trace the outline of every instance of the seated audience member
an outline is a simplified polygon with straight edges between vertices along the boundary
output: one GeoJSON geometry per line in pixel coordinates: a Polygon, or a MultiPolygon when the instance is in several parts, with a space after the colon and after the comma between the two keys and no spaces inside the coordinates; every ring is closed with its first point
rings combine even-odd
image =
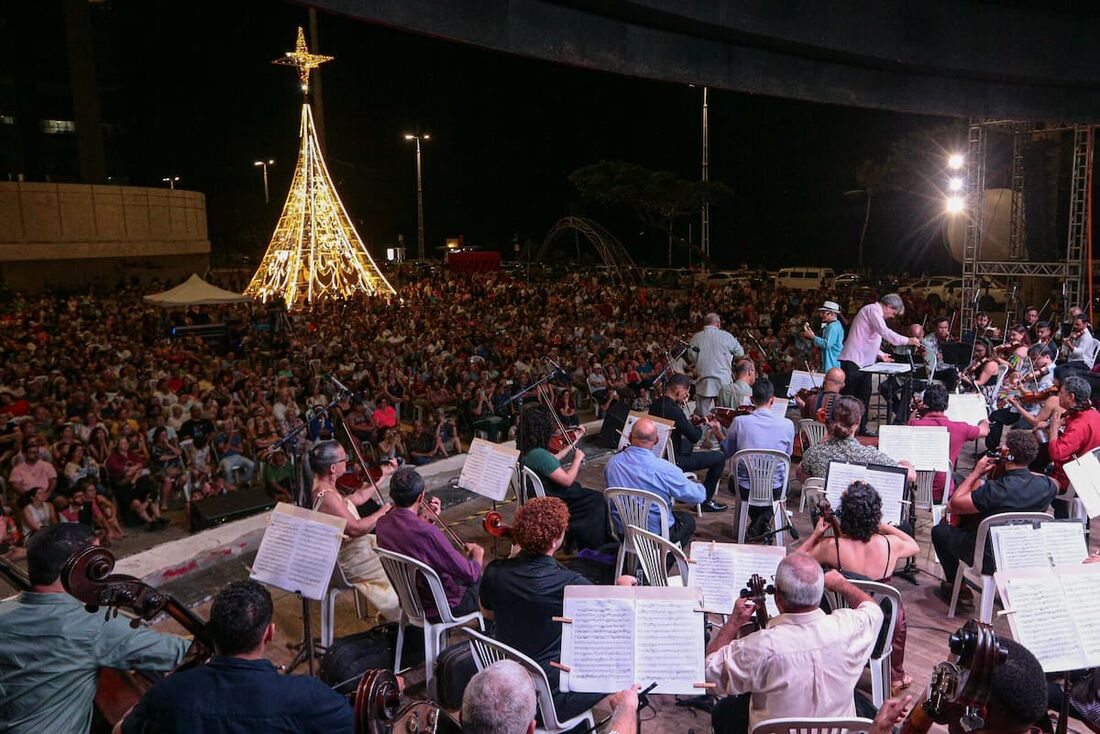
{"type": "MultiPolygon", "coordinates": [[[[926,411],[922,417],[912,416],[907,425],[916,426],[941,426],[947,429],[949,436],[949,461],[952,469],[955,465],[964,443],[988,436],[989,431],[989,421],[983,421],[977,426],[949,419],[945,415],[948,403],[948,393],[943,384],[933,383],[924,392],[923,401],[926,411]]],[[[933,499],[937,503],[941,501],[947,484],[947,473],[937,471],[932,484],[933,499]]]]}
{"type": "MultiPolygon", "coordinates": [[[[774,387],[766,377],[755,381],[752,387],[752,402],[755,408],[750,414],[735,418],[721,443],[724,456],[731,457],[740,450],[774,450],[782,452],[789,457],[793,449],[795,428],[792,421],[773,412],[774,396],[774,387]]],[[[773,512],[771,506],[748,506],[749,517],[752,524],[748,532],[749,537],[759,535],[772,522],[773,512]]],[[[739,494],[742,502],[747,502],[749,497],[749,468],[742,460],[735,469],[739,494]]],[[[787,480],[787,467],[779,463],[775,470],[772,486],[773,499],[779,500],[787,480]]],[[[784,517],[776,527],[783,524],[784,517]]]]}
{"type": "Polygon", "coordinates": [[[437,454],[436,436],[431,432],[426,430],[422,421],[415,420],[406,443],[409,453],[409,462],[415,466],[421,466],[431,463],[437,454]]]}
{"type": "MultiPolygon", "coordinates": [[[[841,497],[837,515],[840,534],[827,538],[826,533],[831,527],[824,518],[820,519],[813,533],[800,550],[812,556],[823,565],[836,569],[848,577],[889,583],[898,561],[915,556],[920,549],[916,541],[901,530],[882,521],[881,498],[872,486],[864,482],[853,482],[841,497]]],[[[892,687],[895,692],[907,688],[913,679],[904,672],[906,629],[904,610],[898,609],[891,659],[892,673],[892,687]]],[[[880,638],[879,646],[886,641],[880,638]]]]}
{"type": "MultiPolygon", "coordinates": [[[[611,457],[605,469],[605,476],[608,487],[619,487],[649,491],[661,497],[665,502],[669,510],[667,534],[670,541],[686,547],[693,536],[696,524],[694,516],[688,513],[672,510],[673,500],[692,505],[701,504],[706,498],[706,489],[699,483],[688,479],[678,467],[665,459],[658,457],[652,452],[658,441],[658,431],[654,422],[648,419],[640,419],[632,427],[629,445],[611,457]]],[[[646,529],[657,534],[662,534],[659,509],[655,506],[651,509],[646,529]]],[[[610,511],[617,530],[622,533],[623,528],[617,511],[613,506],[610,511]]]]}
{"type": "Polygon", "coordinates": [[[90,527],[68,523],[46,527],[27,542],[27,566],[31,588],[0,604],[0,728],[12,734],[41,734],[45,732],[87,732],[91,729],[93,701],[100,669],[170,671],[183,660],[190,643],[182,638],[158,633],[146,627],[131,628],[128,617],[89,613],[82,602],[66,593],[60,580],[61,568],[70,557],[95,543],[90,527]]]}
{"type": "Polygon", "coordinates": [[[235,484],[233,472],[240,468],[244,473],[243,482],[246,486],[251,484],[255,469],[255,462],[243,455],[245,440],[243,435],[232,420],[224,420],[221,425],[221,431],[213,437],[213,444],[219,458],[218,469],[222,471],[227,483],[235,484]]]}
{"type": "Polygon", "coordinates": [[[853,717],[856,712],[853,692],[876,643],[883,617],[882,609],[866,594],[834,570],[824,574],[818,562],[806,553],[796,552],[781,560],[775,576],[775,602],[781,614],[767,628],[737,639],[739,629],[751,619],[754,604],[739,597],[727,622],[707,645],[705,667],[707,681],[717,683],[717,694],[728,696],[720,700],[711,714],[715,734],[745,734],[763,720],[779,717],[853,717]],[[851,607],[827,614],[820,608],[824,588],[839,593],[851,607]]]}
{"type": "MultiPolygon", "coordinates": [[[[465,544],[466,555],[457,551],[442,530],[419,512],[424,500],[424,479],[411,467],[402,467],[393,474],[390,481],[389,493],[394,505],[393,511],[380,518],[377,524],[378,547],[406,555],[427,564],[439,575],[453,615],[462,616],[478,610],[478,589],[485,557],[483,547],[472,543],[465,544]]],[[[418,574],[418,587],[422,604],[429,619],[439,620],[439,615],[426,581],[418,574]]],[[[437,516],[442,507],[437,497],[433,498],[430,505],[437,516]]]]}
{"type": "Polygon", "coordinates": [[[45,487],[40,487],[29,490],[20,496],[16,507],[20,509],[21,525],[23,536],[28,538],[46,527],[58,523],[57,511],[54,505],[47,501],[47,491],[45,487]]]}
{"type": "Polygon", "coordinates": [[[608,541],[607,508],[602,493],[582,487],[577,478],[585,455],[581,449],[571,449],[568,445],[555,455],[548,450],[554,431],[551,414],[547,406],[537,405],[523,409],[519,434],[522,465],[533,471],[539,478],[547,495],[556,497],[566,502],[570,512],[570,530],[566,541],[567,551],[573,546],[598,550],[608,541]],[[561,460],[571,451],[575,454],[568,468],[562,466],[561,460]]]}
{"type": "MultiPolygon", "coordinates": [[[[1057,483],[1049,477],[1029,471],[1028,466],[1034,459],[1037,451],[1036,439],[1030,431],[1010,430],[1005,437],[1006,471],[1002,478],[983,480],[998,461],[986,455],[979,459],[970,475],[952,494],[948,503],[948,511],[959,519],[957,525],[948,524],[946,520],[932,528],[931,538],[944,573],[945,580],[941,582],[938,592],[941,598],[949,598],[960,559],[972,565],[978,525],[982,519],[1004,512],[1042,512],[1047,510],[1057,490],[1057,483]]],[[[991,574],[996,570],[991,545],[987,543],[981,567],[982,573],[991,574]]],[[[960,595],[960,603],[970,603],[971,594],[964,585],[960,595]]]]}
{"type": "Polygon", "coordinates": [[[311,447],[308,458],[313,477],[311,494],[314,510],[345,519],[344,539],[337,561],[346,578],[356,589],[385,619],[393,621],[401,618],[399,601],[374,548],[380,543],[373,533],[381,520],[393,507],[388,503],[380,507],[368,504],[374,496],[374,491],[366,487],[346,495],[338,488],[337,479],[345,473],[347,458],[345,450],[337,441],[322,441],[311,447]],[[374,511],[361,518],[357,505],[366,505],[374,511]]]}
{"type": "Polygon", "coordinates": [[[320,734],[353,731],[354,713],[346,699],[312,676],[283,675],[264,656],[265,650],[274,638],[273,605],[269,592],[256,581],[235,581],[217,594],[213,602],[207,627],[214,642],[216,654],[207,664],[176,673],[163,679],[150,689],[116,729],[123,734],[206,732],[232,734],[280,732],[313,732],[320,734]]]}
{"type": "MultiPolygon", "coordinates": [[[[708,497],[701,507],[706,512],[720,512],[727,509],[727,505],[714,500],[718,484],[725,467],[725,455],[720,451],[696,451],[695,446],[702,437],[702,428],[695,426],[687,416],[682,407],[688,399],[692,382],[688,375],[674,374],[667,380],[664,395],[653,402],[649,411],[650,415],[670,420],[675,424],[669,439],[671,443],[676,463],[684,471],[691,472],[707,470],[703,483],[708,497]]],[[[706,417],[705,424],[717,435],[721,435],[721,426],[714,417],[706,417]]]]}
{"type": "Polygon", "coordinates": [[[50,461],[42,458],[41,448],[37,440],[27,439],[24,444],[22,456],[23,460],[12,467],[8,482],[18,495],[23,495],[33,489],[42,488],[46,489],[47,498],[53,495],[57,485],[57,471],[50,461]]]}
{"type": "MultiPolygon", "coordinates": [[[[464,692],[461,713],[461,723],[464,734],[534,734],[536,727],[537,698],[530,676],[522,666],[512,660],[502,660],[491,665],[478,673],[471,679],[464,692]]],[[[606,731],[624,733],[636,731],[638,700],[637,686],[612,695],[608,700],[612,710],[606,731]]]]}
{"type": "Polygon", "coordinates": [[[294,499],[291,493],[294,468],[290,463],[284,450],[278,449],[271,454],[270,459],[264,466],[263,475],[263,484],[270,497],[279,502],[293,503],[294,499]]]}

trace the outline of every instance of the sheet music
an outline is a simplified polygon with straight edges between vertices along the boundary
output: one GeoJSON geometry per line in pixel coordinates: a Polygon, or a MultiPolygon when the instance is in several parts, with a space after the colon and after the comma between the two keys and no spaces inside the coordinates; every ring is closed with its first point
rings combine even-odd
{"type": "Polygon", "coordinates": [[[497,502],[503,501],[508,491],[520,454],[519,450],[478,438],[474,438],[469,448],[459,479],[459,487],[474,492],[497,502]]]}
{"type": "Polygon", "coordinates": [[[642,418],[648,418],[655,423],[658,434],[658,440],[651,451],[659,458],[665,457],[666,446],[671,432],[675,426],[675,422],[669,419],[659,417],[636,411],[630,411],[625,421],[617,449],[621,450],[630,444],[629,437],[635,423],[642,418]]]}
{"type": "Polygon", "coordinates": [[[841,496],[854,481],[864,481],[876,489],[882,502],[882,516],[884,522],[895,526],[901,523],[903,515],[903,506],[904,493],[907,480],[907,469],[890,467],[831,461],[827,467],[825,493],[831,505],[839,509],[841,496]]]}
{"type": "Polygon", "coordinates": [[[881,425],[879,429],[879,450],[899,462],[908,461],[917,469],[944,472],[950,471],[950,436],[945,426],[919,426],[881,425]]]}
{"type": "Polygon", "coordinates": [[[668,588],[656,587],[637,587],[635,603],[635,646],[634,681],[644,686],[657,682],[655,693],[689,695],[698,694],[695,683],[705,681],[704,662],[705,655],[704,634],[705,615],[697,613],[698,604],[697,591],[690,589],[672,589],[671,591],[688,593],[673,596],[668,588]]]}
{"type": "Polygon", "coordinates": [[[1059,570],[1062,579],[1069,610],[1077,610],[1072,616],[1081,640],[1081,645],[1090,666],[1095,665],[1095,661],[1100,661],[1100,626],[1095,623],[1090,611],[1100,608],[1100,579],[1100,574],[1095,572],[1093,564],[1085,565],[1080,564],[1070,567],[1064,567],[1059,570]]]}
{"type": "Polygon", "coordinates": [[[988,419],[988,411],[986,401],[983,395],[976,393],[950,394],[948,398],[948,406],[944,414],[949,420],[959,421],[976,426],[988,419]]]}
{"type": "Polygon", "coordinates": [[[270,523],[265,532],[252,567],[251,579],[288,591],[301,593],[307,599],[321,600],[327,590],[342,541],[346,519],[324,513],[316,512],[286,503],[278,503],[270,516],[270,523]]]}
{"type": "Polygon", "coordinates": [[[1077,495],[1085,505],[1086,511],[1090,519],[1100,516],[1100,462],[1094,454],[1088,452],[1074,460],[1066,462],[1063,467],[1077,495]]]}
{"type": "Polygon", "coordinates": [[[794,370],[791,375],[790,381],[788,385],[787,397],[792,397],[798,393],[800,389],[820,389],[824,381],[824,373],[810,372],[802,370],[794,370]]]}
{"type": "MultiPolygon", "coordinates": [[[[758,574],[770,582],[774,579],[778,564],[786,555],[786,548],[772,545],[762,546],[696,541],[691,546],[690,586],[701,590],[703,595],[702,607],[708,611],[723,614],[730,614],[741,589],[745,587],[752,575],[758,574]]],[[[773,595],[767,595],[767,605],[769,616],[779,615],[773,595]]]]}
{"type": "Polygon", "coordinates": [[[782,418],[786,418],[787,411],[790,403],[790,399],[784,398],[776,397],[771,410],[773,413],[782,418]]]}
{"type": "Polygon", "coordinates": [[[560,675],[561,691],[612,693],[638,683],[646,686],[658,682],[658,692],[671,694],[698,694],[694,684],[704,682],[704,614],[698,613],[699,591],[693,588],[663,587],[567,586],[564,595],[564,616],[572,621],[563,625],[561,663],[571,670],[560,675]]]}
{"type": "Polygon", "coordinates": [[[625,689],[634,684],[634,587],[584,587],[570,586],[565,588],[564,616],[571,619],[572,623],[563,625],[561,662],[572,669],[561,673],[559,686],[562,691],[609,693],[625,689]]]}
{"type": "Polygon", "coordinates": [[[1000,570],[996,575],[1006,609],[1012,609],[1008,616],[1014,638],[1030,650],[1040,662],[1045,672],[1061,672],[1093,666],[1087,660],[1082,648],[1076,625],[1071,615],[1061,579],[1045,571],[1008,572],[1006,577],[1000,570]]]}
{"type": "Polygon", "coordinates": [[[1053,565],[1079,565],[1088,557],[1088,551],[1085,540],[1083,523],[1075,521],[1045,521],[1040,524],[1039,533],[1044,539],[1047,553],[1053,565]]]}
{"type": "Polygon", "coordinates": [[[990,532],[993,537],[993,547],[997,570],[1010,571],[1024,569],[1049,568],[1052,564],[1042,535],[1029,523],[991,527],[990,532]]]}

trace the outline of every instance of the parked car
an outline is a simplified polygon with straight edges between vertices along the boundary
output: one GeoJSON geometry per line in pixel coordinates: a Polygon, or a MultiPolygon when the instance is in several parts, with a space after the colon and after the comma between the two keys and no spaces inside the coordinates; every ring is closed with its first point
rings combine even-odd
{"type": "MultiPolygon", "coordinates": [[[[916,297],[922,297],[931,305],[938,308],[943,306],[957,307],[961,304],[963,279],[958,276],[934,276],[901,288],[898,292],[916,297]]],[[[1002,284],[990,279],[980,279],[981,296],[978,303],[979,309],[984,311],[997,310],[1004,307],[1008,299],[1008,289],[1002,284]]]]}
{"type": "Polygon", "coordinates": [[[777,288],[784,288],[796,290],[815,290],[831,286],[836,276],[833,270],[829,268],[807,267],[794,267],[780,269],[775,278],[775,284],[777,288]]]}

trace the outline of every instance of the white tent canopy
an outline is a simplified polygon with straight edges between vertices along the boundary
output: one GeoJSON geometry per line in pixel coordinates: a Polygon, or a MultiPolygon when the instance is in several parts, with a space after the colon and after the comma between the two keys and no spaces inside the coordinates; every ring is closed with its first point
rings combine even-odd
{"type": "Polygon", "coordinates": [[[145,301],[156,304],[163,307],[228,304],[244,302],[251,300],[246,296],[219,288],[208,283],[196,274],[192,274],[188,280],[172,289],[159,293],[144,296],[145,301]]]}

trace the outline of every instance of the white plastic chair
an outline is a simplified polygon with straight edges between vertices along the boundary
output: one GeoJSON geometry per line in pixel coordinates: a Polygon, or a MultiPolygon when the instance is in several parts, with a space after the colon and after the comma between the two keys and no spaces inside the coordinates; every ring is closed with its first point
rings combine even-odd
{"type": "MultiPolygon", "coordinates": [[[[785,508],[791,466],[789,457],[786,453],[776,450],[749,449],[736,452],[731,458],[730,483],[731,489],[737,487],[736,495],[739,507],[738,542],[744,544],[748,523],[749,507],[772,507],[772,523],[777,528],[786,523],[787,518],[785,508]],[[737,469],[743,462],[746,466],[749,480],[749,494],[747,500],[741,500],[737,469]],[[779,499],[773,499],[773,489],[775,473],[779,466],[784,467],[782,484],[779,499]]],[[[774,541],[777,546],[785,546],[787,542],[787,531],[774,534],[774,541]]]]}
{"type": "Polygon", "coordinates": [[[400,620],[395,654],[394,673],[401,671],[400,664],[406,626],[410,624],[423,628],[425,657],[425,686],[429,696],[434,698],[434,664],[436,658],[443,648],[443,638],[448,630],[476,621],[480,629],[484,630],[484,619],[479,611],[455,618],[452,612],[441,580],[435,570],[418,560],[399,553],[377,548],[382,565],[399,599],[402,612],[400,620]],[[428,621],[416,584],[418,574],[425,578],[440,618],[439,622],[428,621]]]}
{"type": "Polygon", "coordinates": [[[820,477],[812,477],[806,479],[802,484],[799,513],[803,513],[811,496],[817,500],[825,496],[825,479],[820,477]]]}
{"type": "Polygon", "coordinates": [[[1011,512],[997,514],[983,519],[978,527],[972,563],[968,564],[960,559],[952,591],[948,614],[949,618],[954,618],[958,600],[964,579],[976,587],[980,609],[979,622],[992,623],[993,608],[997,592],[993,575],[981,573],[989,527],[1025,522],[1044,521],[1052,519],[1051,514],[1039,512],[1011,512]]]}
{"type": "Polygon", "coordinates": [[[825,441],[827,428],[825,424],[812,419],[801,419],[798,423],[797,430],[804,437],[802,446],[803,452],[825,441]]]}
{"type": "Polygon", "coordinates": [[[518,505],[524,504],[528,498],[528,494],[532,492],[535,497],[546,497],[544,485],[540,477],[532,470],[525,466],[521,466],[521,477],[519,485],[520,492],[518,505]]]}
{"type": "Polygon", "coordinates": [[[654,493],[643,490],[620,487],[608,487],[604,492],[605,501],[617,511],[622,528],[622,532],[616,529],[613,516],[609,510],[608,517],[612,535],[621,542],[617,555],[615,577],[622,576],[626,555],[635,553],[631,536],[631,526],[647,528],[649,515],[652,507],[656,506],[659,512],[661,536],[668,541],[668,529],[671,516],[668,506],[664,499],[654,493]]]}
{"type": "Polygon", "coordinates": [[[559,720],[549,683],[545,672],[539,664],[519,651],[472,629],[466,629],[474,662],[479,672],[491,665],[502,660],[511,660],[522,666],[532,678],[543,726],[535,729],[536,733],[551,734],[570,730],[582,723],[593,729],[595,724],[591,709],[566,721],[559,720]]]}
{"type": "Polygon", "coordinates": [[[873,720],[857,717],[821,717],[819,718],[773,718],[759,723],[752,729],[752,734],[854,734],[860,732],[869,732],[873,724],[873,720]]]}
{"type": "MultiPolygon", "coordinates": [[[[876,707],[881,707],[890,690],[892,645],[901,603],[901,593],[892,586],[880,582],[852,580],[852,584],[872,597],[880,607],[884,599],[890,599],[890,614],[884,615],[883,626],[886,630],[885,642],[877,658],[873,654],[868,663],[871,672],[872,692],[872,701],[876,707]]],[[[827,592],[831,609],[847,608],[849,606],[842,596],[834,592],[827,592]]]]}
{"type": "Polygon", "coordinates": [[[360,595],[355,588],[347,579],[338,563],[334,564],[329,586],[321,601],[321,647],[326,649],[332,646],[334,639],[336,598],[342,592],[352,590],[357,618],[364,619],[364,612],[360,595]]]}
{"type": "MultiPolygon", "coordinates": [[[[676,464],[675,452],[671,437],[665,442],[665,458],[672,464],[676,464]]],[[[683,473],[688,480],[695,482],[699,482],[695,472],[685,471],[683,473]]],[[[697,517],[702,517],[702,504],[697,504],[693,506],[697,517]]]]}
{"type": "Polygon", "coordinates": [[[632,540],[635,554],[639,561],[646,585],[653,586],[689,586],[689,566],[686,554],[677,546],[664,537],[634,525],[630,525],[628,535],[632,540]],[[679,571],[679,578],[671,583],[668,573],[668,558],[671,554],[676,563],[679,571]]]}

